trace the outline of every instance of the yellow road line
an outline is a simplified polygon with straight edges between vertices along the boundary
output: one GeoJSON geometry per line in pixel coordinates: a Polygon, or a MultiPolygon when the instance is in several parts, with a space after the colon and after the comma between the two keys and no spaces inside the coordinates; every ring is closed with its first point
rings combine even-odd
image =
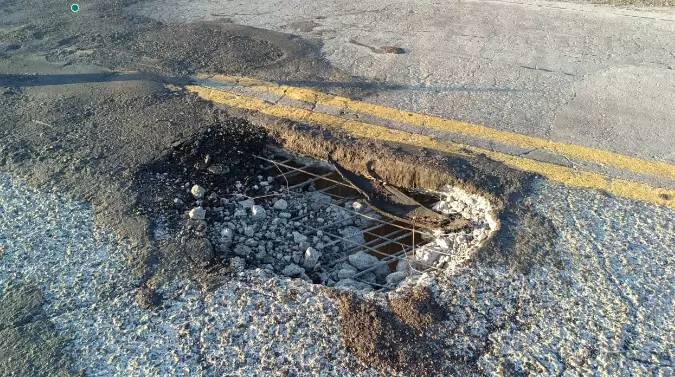
{"type": "Polygon", "coordinates": [[[256,111],[269,115],[305,123],[314,124],[341,129],[357,137],[393,142],[458,154],[466,155],[463,149],[482,154],[492,159],[502,162],[511,167],[542,175],[552,180],[578,187],[600,189],[616,196],[633,199],[675,208],[675,200],[665,200],[675,197],[675,190],[653,187],[645,184],[622,179],[610,179],[598,173],[578,171],[562,166],[537,161],[474,147],[451,143],[441,142],[429,136],[410,133],[385,127],[314,112],[305,109],[273,104],[255,97],[244,96],[221,90],[193,85],[186,88],[207,100],[233,107],[256,111]]]}
{"type": "Polygon", "coordinates": [[[576,160],[602,165],[611,166],[637,173],[675,180],[675,166],[665,163],[651,161],[597,149],[552,141],[453,120],[445,119],[439,117],[403,111],[393,108],[357,101],[347,98],[323,93],[309,89],[276,84],[250,78],[222,75],[201,75],[197,78],[240,85],[257,91],[280,95],[296,100],[314,104],[338,108],[358,113],[367,114],[390,121],[423,127],[434,130],[454,133],[527,149],[535,148],[542,149],[576,160]]]}

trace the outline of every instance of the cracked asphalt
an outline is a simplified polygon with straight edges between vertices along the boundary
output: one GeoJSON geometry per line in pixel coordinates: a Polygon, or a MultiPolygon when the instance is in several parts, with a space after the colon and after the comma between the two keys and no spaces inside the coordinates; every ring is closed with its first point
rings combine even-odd
{"type": "MultiPolygon", "coordinates": [[[[61,1],[6,1],[0,11],[0,349],[0,376],[411,376],[412,371],[376,368],[353,355],[340,337],[341,321],[331,289],[259,270],[243,271],[208,291],[183,273],[154,285],[162,304],[150,311],[137,303],[147,256],[141,246],[150,229],[133,205],[136,195],[128,181],[139,168],[160,158],[168,145],[188,139],[224,116],[205,102],[161,85],[180,86],[194,73],[245,74],[280,83],[306,86],[410,111],[433,114],[557,141],[575,143],[660,162],[673,162],[675,74],[674,13],[667,8],[633,9],[549,2],[472,1],[440,4],[429,1],[382,3],[341,1],[325,4],[301,2],[103,1],[99,4],[83,4],[79,14],[60,14],[61,1]],[[115,79],[110,70],[149,70],[115,79]],[[404,48],[404,54],[386,54],[386,46],[404,48]],[[214,24],[191,24],[196,20],[213,20],[214,24]],[[143,14],[170,24],[156,23],[143,14]]],[[[513,259],[497,263],[479,259],[449,276],[426,275],[408,279],[399,292],[427,286],[448,315],[432,327],[443,352],[436,362],[469,376],[675,376],[675,210],[668,208],[538,178],[508,203],[531,216],[501,219],[512,236],[513,259]],[[516,249],[531,252],[524,269],[516,249]],[[551,240],[539,239],[546,228],[551,240]]],[[[398,293],[366,293],[360,297],[383,306],[398,293]]],[[[512,151],[496,144],[493,149],[529,157],[536,149],[512,151]]]]}

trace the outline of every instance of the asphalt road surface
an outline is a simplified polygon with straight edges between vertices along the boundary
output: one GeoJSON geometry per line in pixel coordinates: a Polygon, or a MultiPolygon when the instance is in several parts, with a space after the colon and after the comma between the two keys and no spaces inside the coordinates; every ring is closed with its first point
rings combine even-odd
{"type": "MultiPolygon", "coordinates": [[[[409,375],[568,376],[675,376],[675,148],[675,12],[669,8],[625,8],[573,3],[489,1],[376,3],[372,1],[316,3],[292,1],[105,1],[82,4],[76,14],[62,1],[2,1],[0,20],[0,376],[342,376],[409,375]],[[296,123],[291,132],[322,132],[325,140],[373,141],[373,154],[395,150],[424,166],[435,166],[445,174],[462,174],[466,184],[501,203],[500,228],[471,261],[450,271],[407,278],[394,293],[359,292],[354,299],[336,295],[335,289],[285,276],[280,270],[218,253],[226,221],[207,213],[206,230],[183,227],[195,199],[189,188],[197,182],[221,198],[263,185],[251,155],[264,153],[261,134],[289,132],[270,118],[296,123]],[[224,162],[231,172],[207,182],[198,165],[204,154],[224,162]],[[395,302],[411,292],[431,292],[428,300],[395,302]],[[196,247],[190,232],[204,233],[214,247],[196,247]],[[441,164],[438,154],[457,156],[453,164],[441,164]],[[208,269],[198,261],[206,255],[208,269]]],[[[197,198],[210,211],[236,204],[218,199],[197,198]]],[[[266,199],[257,201],[275,214],[266,199]]]]}

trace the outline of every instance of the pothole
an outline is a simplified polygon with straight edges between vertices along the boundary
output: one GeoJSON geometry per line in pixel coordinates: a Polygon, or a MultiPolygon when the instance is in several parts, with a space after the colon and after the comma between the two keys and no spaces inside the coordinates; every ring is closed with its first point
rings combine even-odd
{"type": "Polygon", "coordinates": [[[238,150],[235,145],[221,156],[204,146],[218,139],[208,134],[193,143],[190,148],[179,148],[167,160],[147,171],[144,179],[156,187],[173,187],[167,191],[173,197],[168,205],[166,195],[157,196],[176,215],[155,218],[154,238],[162,243],[178,232],[182,250],[192,262],[205,269],[213,269],[225,265],[236,271],[261,268],[268,272],[340,289],[385,291],[395,288],[408,277],[428,273],[447,273],[466,263],[497,228],[489,201],[482,197],[448,185],[437,192],[399,189],[426,207],[446,215],[459,214],[469,220],[469,227],[449,233],[414,228],[409,224],[373,211],[356,189],[347,182],[327,163],[295,155],[287,151],[266,147],[254,151],[238,150]],[[187,174],[193,169],[199,174],[187,174]]]}

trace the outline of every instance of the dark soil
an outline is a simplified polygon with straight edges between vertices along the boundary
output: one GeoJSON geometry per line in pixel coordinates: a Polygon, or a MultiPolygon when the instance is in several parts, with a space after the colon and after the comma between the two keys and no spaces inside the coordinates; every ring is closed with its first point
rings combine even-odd
{"type": "Polygon", "coordinates": [[[427,289],[415,289],[403,297],[391,301],[391,311],[373,302],[363,300],[350,293],[339,293],[335,294],[338,305],[339,320],[341,327],[341,337],[346,347],[360,360],[367,365],[384,371],[391,370],[410,376],[479,376],[476,366],[449,358],[443,349],[442,343],[434,338],[432,330],[434,326],[442,326],[441,322],[446,316],[445,310],[438,304],[427,289]]]}
{"type": "Polygon", "coordinates": [[[444,308],[439,305],[433,298],[428,289],[424,289],[418,288],[406,293],[404,297],[392,299],[390,303],[393,313],[404,323],[411,328],[417,331],[420,335],[424,335],[424,331],[433,324],[446,318],[447,314],[444,308]]]}
{"type": "MultiPolygon", "coordinates": [[[[176,216],[183,213],[184,206],[177,206],[172,199],[178,199],[185,204],[194,200],[189,191],[193,184],[199,184],[209,193],[215,193],[220,198],[227,196],[233,191],[237,181],[244,183],[261,174],[261,161],[251,156],[264,155],[267,142],[267,134],[263,129],[252,125],[243,119],[226,117],[222,114],[214,114],[215,118],[208,128],[186,141],[176,145],[166,152],[164,157],[140,168],[135,179],[137,190],[140,194],[139,208],[149,213],[161,214],[169,219],[176,220],[176,216]]],[[[260,193],[248,191],[243,194],[255,196],[260,193]]],[[[209,203],[208,195],[203,202],[209,203]]]]}
{"type": "Polygon", "coordinates": [[[441,358],[439,351],[415,331],[404,323],[392,313],[384,310],[374,303],[360,300],[350,294],[338,295],[339,318],[341,325],[341,333],[342,339],[347,348],[362,361],[368,365],[381,369],[393,369],[397,371],[408,371],[420,376],[426,376],[439,375],[438,362],[441,358]]]}

